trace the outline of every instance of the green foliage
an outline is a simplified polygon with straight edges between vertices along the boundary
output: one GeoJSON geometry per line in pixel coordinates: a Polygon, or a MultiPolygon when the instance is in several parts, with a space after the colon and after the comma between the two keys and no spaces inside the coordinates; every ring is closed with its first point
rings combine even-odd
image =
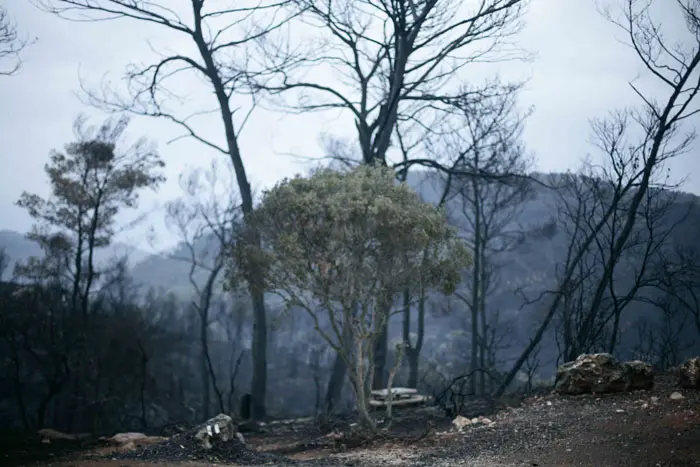
{"type": "Polygon", "coordinates": [[[259,235],[261,248],[254,247],[256,242],[247,241],[237,251],[239,264],[237,270],[245,272],[249,281],[252,275],[262,278],[266,288],[279,294],[289,306],[302,307],[314,320],[317,331],[347,364],[363,425],[375,430],[376,425],[369,413],[366,390],[372,386],[373,368],[373,347],[390,315],[395,297],[407,287],[439,288],[448,293],[453,292],[459,283],[463,268],[470,264],[471,256],[454,229],[448,225],[444,212],[425,202],[406,184],[397,182],[392,170],[382,167],[360,166],[346,173],[325,169],[315,171],[311,176],[285,179],[263,195],[262,203],[249,219],[250,235],[259,235]],[[349,332],[352,344],[348,346],[344,335],[349,332]],[[326,313],[328,325],[318,315],[326,313]]]}
{"type": "Polygon", "coordinates": [[[68,273],[72,282],[92,281],[97,273],[92,265],[94,249],[109,245],[115,233],[115,218],[120,209],[137,207],[139,190],[146,188],[155,188],[165,179],[161,173],[164,163],[150,145],[142,139],[126,148],[117,148],[128,124],[128,119],[108,120],[99,127],[86,127],[84,118],[78,118],[74,127],[77,141],[67,144],[64,153],[54,151],[44,169],[49,179],[52,194],[47,200],[36,194],[23,192],[16,205],[25,209],[37,221],[28,237],[39,243],[46,255],[45,259],[33,258],[17,271],[23,275],[39,279],[68,273]],[[86,274],[94,275],[88,278],[86,274]]]}
{"type": "Polygon", "coordinates": [[[469,251],[457,236],[456,230],[447,224],[444,212],[422,201],[414,190],[406,184],[396,182],[393,170],[381,167],[361,166],[346,174],[328,169],[317,170],[308,178],[298,176],[281,182],[264,194],[261,204],[250,219],[265,246],[263,251],[248,252],[246,259],[255,263],[253,268],[265,276],[267,287],[300,296],[305,291],[324,303],[334,301],[347,305],[356,300],[367,306],[380,300],[390,300],[406,286],[421,285],[428,288],[439,288],[448,293],[453,292],[460,279],[462,269],[470,263],[469,251]]]}

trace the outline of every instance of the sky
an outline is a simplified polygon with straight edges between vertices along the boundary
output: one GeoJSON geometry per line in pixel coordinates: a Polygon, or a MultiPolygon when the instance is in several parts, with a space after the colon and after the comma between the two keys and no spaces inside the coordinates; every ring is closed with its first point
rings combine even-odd
{"type": "MultiPolygon", "coordinates": [[[[152,46],[178,50],[189,46],[159,32],[157,28],[126,20],[94,23],[69,22],[37,9],[27,0],[2,0],[21,32],[37,40],[23,52],[24,65],[20,75],[0,78],[0,176],[0,228],[25,232],[31,227],[32,219],[14,203],[23,191],[48,196],[49,189],[43,168],[52,149],[60,149],[72,139],[72,125],[78,114],[85,113],[92,123],[100,123],[104,114],[80,101],[80,78],[93,87],[106,77],[118,81],[129,63],[147,62],[153,60],[152,46]]],[[[526,27],[517,37],[518,46],[535,54],[532,61],[491,64],[474,74],[475,81],[497,73],[507,79],[530,78],[519,100],[523,109],[531,107],[535,110],[525,126],[524,143],[535,158],[537,171],[575,170],[580,166],[582,158],[596,149],[591,145],[590,119],[603,116],[617,108],[640,104],[627,82],[642,74],[642,85],[653,95],[663,96],[661,87],[643,77],[641,64],[632,50],[621,42],[623,34],[600,15],[593,0],[532,0],[525,17],[526,27]]],[[[309,163],[289,154],[317,157],[323,155],[318,135],[331,130],[352,138],[352,126],[339,123],[331,114],[295,116],[264,110],[254,113],[241,138],[243,156],[254,190],[269,187],[283,177],[307,170],[309,163]]],[[[167,181],[158,192],[143,194],[139,212],[147,215],[144,221],[120,233],[120,240],[146,250],[163,248],[172,244],[174,238],[165,231],[162,220],[164,203],[181,195],[178,176],[196,167],[207,167],[212,159],[223,157],[193,140],[170,141],[181,133],[168,122],[139,117],[133,120],[128,132],[135,137],[145,136],[156,142],[167,165],[167,181]]],[[[686,178],[683,190],[700,195],[700,160],[695,149],[670,165],[672,178],[686,178]]],[[[208,98],[200,80],[181,83],[183,90],[192,90],[188,98],[208,98]]],[[[216,137],[219,127],[216,115],[202,118],[200,124],[216,137]]],[[[669,11],[659,9],[658,13],[671,28],[681,29],[669,11]]],[[[133,212],[123,214],[121,222],[127,223],[139,215],[133,212]]]]}

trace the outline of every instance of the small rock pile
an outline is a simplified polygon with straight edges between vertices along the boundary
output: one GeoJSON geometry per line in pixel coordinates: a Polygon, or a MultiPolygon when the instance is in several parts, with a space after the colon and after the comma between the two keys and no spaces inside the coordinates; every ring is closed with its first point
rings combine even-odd
{"type": "Polygon", "coordinates": [[[591,393],[601,394],[633,391],[643,389],[652,389],[654,382],[654,376],[651,365],[640,361],[618,362],[612,355],[604,353],[580,355],[575,361],[565,363],[558,368],[556,379],[555,391],[560,394],[573,395],[591,393]]]}
{"type": "MultiPolygon", "coordinates": [[[[634,361],[618,362],[612,355],[605,353],[580,355],[576,360],[565,363],[558,367],[555,388],[555,392],[564,395],[593,394],[616,393],[651,389],[654,385],[654,373],[651,365],[640,361],[634,361]]],[[[700,357],[694,357],[677,367],[671,369],[670,373],[675,375],[677,384],[680,388],[691,389],[700,389],[700,357]]]]}
{"type": "Polygon", "coordinates": [[[168,462],[191,461],[201,461],[225,464],[238,463],[261,464],[276,462],[289,463],[289,460],[281,456],[254,451],[245,444],[232,419],[228,415],[221,414],[187,432],[174,435],[157,443],[141,446],[127,452],[120,453],[109,456],[114,459],[124,459],[144,461],[164,461],[168,462]]]}
{"type": "Polygon", "coordinates": [[[700,389],[700,357],[696,357],[688,360],[678,368],[678,384],[683,388],[700,389]]]}
{"type": "Polygon", "coordinates": [[[459,415],[451,422],[453,426],[458,432],[464,431],[467,427],[472,426],[484,425],[485,426],[492,426],[495,422],[483,416],[471,418],[472,419],[459,415]]]}
{"type": "Polygon", "coordinates": [[[142,433],[132,432],[125,433],[120,433],[108,438],[104,437],[99,440],[113,446],[119,451],[123,452],[132,450],[140,447],[159,443],[167,440],[167,438],[155,436],[148,436],[142,433]]]}

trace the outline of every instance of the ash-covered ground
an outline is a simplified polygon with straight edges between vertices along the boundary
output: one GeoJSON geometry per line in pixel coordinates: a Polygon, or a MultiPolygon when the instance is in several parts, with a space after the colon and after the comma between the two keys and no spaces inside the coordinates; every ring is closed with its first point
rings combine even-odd
{"type": "MultiPolygon", "coordinates": [[[[341,420],[329,431],[322,432],[314,419],[268,423],[260,433],[248,435],[245,445],[235,440],[206,452],[184,434],[177,434],[160,443],[122,452],[87,441],[46,445],[35,442],[45,450],[54,449],[53,457],[44,451],[41,459],[6,457],[0,460],[1,465],[37,465],[63,467],[181,466],[192,467],[219,465],[254,466],[342,466],[373,467],[399,465],[426,467],[469,466],[589,466],[593,467],[614,466],[700,466],[700,390],[678,389],[672,376],[659,376],[653,389],[617,394],[570,396],[548,394],[532,397],[488,415],[489,422],[470,425],[459,431],[452,426],[452,420],[433,408],[399,410],[388,434],[372,438],[361,437],[348,420],[341,420]]],[[[30,451],[33,443],[28,441],[17,450],[30,451]]]]}

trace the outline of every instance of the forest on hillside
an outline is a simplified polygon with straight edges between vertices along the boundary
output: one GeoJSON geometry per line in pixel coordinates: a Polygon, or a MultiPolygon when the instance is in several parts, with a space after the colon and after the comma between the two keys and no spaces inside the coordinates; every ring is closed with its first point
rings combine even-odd
{"type": "MultiPolygon", "coordinates": [[[[634,0],[607,16],[627,32],[632,54],[667,91],[660,99],[637,88],[639,107],[612,111],[591,122],[596,157],[582,157],[581,170],[564,173],[539,173],[521,137],[528,114],[517,105],[521,82],[471,82],[466,71],[475,62],[511,60],[518,51],[509,46],[523,25],[526,0],[480,0],[476,8],[457,1],[381,2],[369,0],[328,3],[306,0],[263,2],[242,10],[194,0],[179,14],[164,7],[164,2],[36,0],[40,10],[69,19],[79,14],[96,21],[108,16],[143,27],[169,29],[187,39],[192,47],[125,70],[128,91],[82,89],[92,106],[115,114],[97,125],[77,117],[72,138],[50,154],[43,174],[52,191],[47,198],[25,191],[16,202],[35,222],[24,243],[5,231],[0,260],[0,392],[0,427],[33,429],[50,427],[69,432],[105,433],[201,422],[217,412],[255,419],[359,412],[361,421],[376,429],[366,409],[366,391],[394,385],[416,388],[427,395],[453,394],[438,401],[446,412],[472,400],[489,402],[551,384],[555,366],[585,353],[607,352],[621,358],[644,360],[661,372],[700,352],[700,199],[670,181],[667,162],[696,150],[691,117],[697,112],[700,68],[700,16],[684,1],[675,3],[688,28],[687,43],[668,47],[652,12],[634,0]],[[286,179],[256,197],[238,141],[246,119],[236,109],[248,100],[252,112],[260,100],[282,112],[341,111],[353,116],[355,140],[325,139],[327,156],[316,170],[286,179]],[[147,137],[131,139],[125,134],[132,116],[168,121],[222,157],[181,177],[181,195],[166,206],[167,226],[179,243],[170,251],[151,256],[115,249],[118,213],[138,209],[140,195],[163,185],[166,160],[147,137]],[[206,85],[222,123],[218,140],[195,126],[168,85],[179,73],[191,73],[206,85]],[[337,69],[345,79],[325,83],[308,75],[316,66],[337,69]],[[320,35],[297,47],[283,41],[312,24],[320,35]]],[[[0,80],[15,79],[26,42],[0,7],[0,59],[11,64],[0,80]]]]}

